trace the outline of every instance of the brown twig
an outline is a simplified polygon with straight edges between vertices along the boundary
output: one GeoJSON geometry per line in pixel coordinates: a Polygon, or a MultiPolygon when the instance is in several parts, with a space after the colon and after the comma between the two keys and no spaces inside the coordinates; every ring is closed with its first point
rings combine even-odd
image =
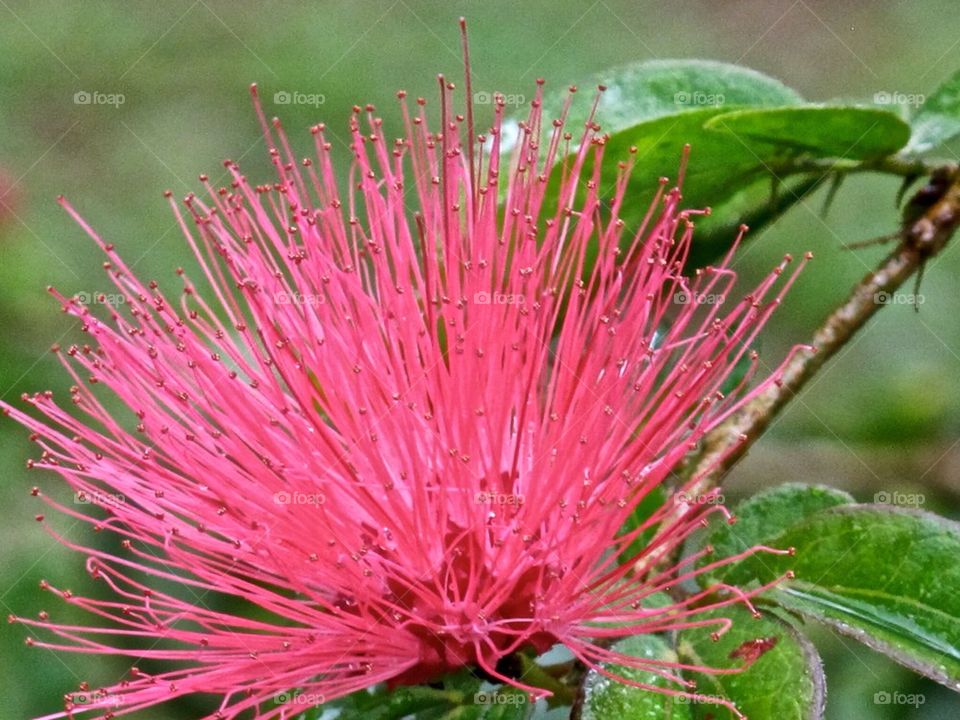
{"type": "Polygon", "coordinates": [[[688,461],[685,477],[701,476],[695,492],[702,492],[714,486],[744,455],[782,409],[838,350],[885,304],[884,300],[898,289],[916,272],[921,277],[925,262],[943,249],[960,224],[960,167],[948,166],[934,171],[928,183],[916,193],[906,207],[899,246],[856,285],[846,301],[834,310],[815,333],[807,349],[800,350],[784,369],[779,381],[706,436],[698,454],[688,461]]]}

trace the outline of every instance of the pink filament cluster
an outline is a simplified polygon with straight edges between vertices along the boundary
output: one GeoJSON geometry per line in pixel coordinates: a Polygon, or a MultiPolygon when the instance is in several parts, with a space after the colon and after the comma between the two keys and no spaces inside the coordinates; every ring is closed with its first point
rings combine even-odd
{"type": "Polygon", "coordinates": [[[696,569],[697,555],[666,568],[662,562],[712,513],[727,513],[718,503],[669,501],[631,533],[620,530],[641,501],[663,483],[704,434],[777,377],[752,382],[759,361],[748,347],[794,277],[777,284],[783,265],[747,295],[733,296],[735,276],[726,264],[683,277],[695,213],[680,208],[680,191],[663,184],[642,226],[629,229],[619,216],[635,157],[623,158],[615,188],[602,188],[604,141],[592,119],[575,146],[562,118],[544,121],[538,91],[508,163],[501,164],[502,102],[485,136],[453,111],[454,86],[441,78],[441,127],[430,131],[423,99],[410,108],[400,94],[406,132],[390,141],[372,108],[356,109],[350,125],[353,160],[348,188],[340,190],[323,126],[314,127],[315,157],[297,161],[280,127],[258,109],[278,176],[272,185],[254,186],[229,161],[230,186],[217,188],[202,176],[207,195],[171,204],[205,277],[203,293],[186,276],[179,302],[139,279],[64,200],[63,205],[104,250],[108,274],[126,301],[96,314],[77,300],[56,295],[92,338],[90,343],[60,352],[74,381],[71,412],[45,392],[23,398],[44,418],[4,405],[5,412],[29,428],[43,452],[31,466],[54,471],[93,505],[69,505],[35,491],[55,509],[122,537],[123,551],[115,554],[58,538],[88,556],[88,571],[113,591],[103,600],[43,586],[98,619],[90,625],[60,625],[45,612],[37,619],[13,618],[37,631],[36,646],[167,662],[155,674],[140,670],[78,703],[72,693],[60,717],[92,712],[112,718],[195,692],[223,696],[216,718],[292,718],[304,709],[273,700],[291,688],[330,700],[380,682],[419,682],[468,665],[541,696],[547,693],[497,671],[498,660],[520,649],[565,644],[590,667],[609,661],[642,668],[676,681],[676,694],[696,694],[680,673],[687,665],[618,655],[607,641],[625,635],[727,623],[698,615],[756,594],[717,586],[661,607],[650,597],[712,567],[696,569]],[[720,392],[735,364],[748,355],[752,369],[733,393],[720,392]],[[110,412],[92,385],[106,386],[130,412],[129,418],[110,412]],[[654,539],[627,563],[622,555],[635,539],[654,529],[654,539]],[[726,296],[722,304],[677,303],[676,294],[726,296]]]}

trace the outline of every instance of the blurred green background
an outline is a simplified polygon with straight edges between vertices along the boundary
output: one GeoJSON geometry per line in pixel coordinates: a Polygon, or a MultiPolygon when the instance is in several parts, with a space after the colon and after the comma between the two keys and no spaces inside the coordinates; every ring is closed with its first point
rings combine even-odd
{"type": "MultiPolygon", "coordinates": [[[[695,57],[737,62],[776,76],[811,100],[870,99],[877,92],[927,94],[960,65],[955,0],[909,0],[867,3],[853,0],[701,0],[673,3],[632,0],[554,0],[550,2],[337,1],[298,3],[197,0],[157,2],[0,0],[0,396],[9,401],[25,391],[67,388],[69,380],[46,349],[79,336],[43,288],[52,283],[67,294],[107,290],[95,247],[55,204],[62,192],[142,276],[169,282],[188,254],[161,193],[168,188],[181,195],[198,188],[198,173],[220,177],[224,157],[240,160],[248,177],[270,180],[270,171],[246,87],[259,81],[268,113],[279,113],[302,154],[312,147],[306,127],[323,120],[342,141],[352,104],[374,102],[398,134],[395,89],[433,96],[437,71],[460,76],[457,16],[469,17],[476,88],[529,95],[538,75],[559,87],[616,64],[652,58],[695,57]],[[77,93],[123,95],[123,103],[76,103],[77,93]],[[278,91],[315,97],[309,104],[276,104],[278,91]]],[[[865,501],[881,492],[924,493],[926,509],[955,516],[960,489],[960,293],[955,292],[960,250],[951,248],[928,267],[919,315],[906,305],[888,307],[796,400],[730,478],[728,499],[785,480],[823,482],[846,488],[865,501]]],[[[821,190],[748,245],[736,263],[747,279],[761,276],[786,252],[814,251],[817,256],[764,336],[762,351],[771,359],[808,336],[815,325],[883,253],[883,248],[846,252],[843,244],[890,232],[897,226],[894,180],[863,175],[846,183],[828,216],[821,216],[821,190]]],[[[0,532],[0,611],[31,616],[52,601],[36,587],[43,577],[79,591],[87,587],[82,558],[61,548],[31,520],[41,506],[27,494],[32,484],[56,487],[56,478],[27,474],[23,464],[33,450],[19,425],[0,423],[0,503],[6,509],[0,532]]],[[[823,630],[815,634],[828,666],[828,718],[954,718],[960,714],[959,697],[823,630]],[[877,705],[876,692],[923,693],[923,707],[877,705]]],[[[0,637],[0,718],[26,718],[60,709],[62,694],[84,679],[101,685],[119,679],[131,663],[25,648],[23,627],[7,625],[0,637]]],[[[209,710],[205,703],[187,700],[146,713],[145,718],[194,718],[209,710]]],[[[88,537],[89,529],[56,518],[53,523],[70,537],[88,537]]],[[[340,146],[341,168],[349,156],[340,146]]]]}

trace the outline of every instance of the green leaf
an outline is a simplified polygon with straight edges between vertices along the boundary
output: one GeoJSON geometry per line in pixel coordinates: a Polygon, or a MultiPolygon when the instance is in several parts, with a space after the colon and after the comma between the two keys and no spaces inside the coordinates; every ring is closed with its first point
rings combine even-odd
{"type": "MultiPolygon", "coordinates": [[[[784,549],[790,546],[777,543],[773,539],[790,527],[816,512],[840,505],[853,504],[856,500],[847,493],[827,486],[792,483],[778,486],[752,496],[737,506],[734,512],[736,519],[734,524],[716,523],[707,540],[714,548],[714,554],[701,561],[701,565],[738,554],[758,544],[772,545],[784,549]]],[[[721,581],[736,585],[746,585],[758,574],[754,565],[766,563],[769,555],[762,555],[736,564],[719,567],[706,576],[701,576],[701,581],[708,585],[721,581]]]]}
{"type": "Polygon", "coordinates": [[[338,719],[343,720],[397,720],[409,716],[420,717],[422,713],[443,713],[456,705],[456,700],[462,699],[459,694],[455,697],[446,697],[442,691],[418,686],[396,688],[394,691],[382,691],[371,693],[363,690],[333,702],[324,707],[339,709],[338,719]]]}
{"type": "MultiPolygon", "coordinates": [[[[686,206],[696,208],[711,207],[713,216],[698,221],[702,226],[695,237],[690,266],[708,264],[728,248],[740,224],[746,222],[756,230],[775,219],[820,183],[825,173],[812,174],[798,160],[861,160],[885,157],[903,148],[910,136],[910,127],[894,114],[879,108],[803,105],[799,95],[776,80],[747,69],[719,63],[688,60],[671,60],[630,65],[592,76],[574,96],[567,125],[576,138],[596,99],[590,87],[605,84],[596,116],[608,138],[600,184],[601,202],[610,201],[618,172],[616,161],[626,159],[634,147],[636,165],[620,215],[627,228],[626,238],[638,226],[656,190],[659,176],[676,178],[685,144],[693,149],[683,185],[686,206]],[[774,196],[770,191],[773,179],[785,186],[774,196]]],[[[549,95],[544,104],[545,117],[559,116],[566,95],[549,95]]],[[[556,203],[560,176],[556,174],[547,189],[546,208],[556,203]]],[[[582,177],[590,176],[594,162],[592,154],[585,164],[582,177]]]]}
{"type": "MultiPolygon", "coordinates": [[[[816,185],[825,173],[811,176],[801,161],[835,159],[859,160],[889,155],[903,146],[909,138],[909,126],[890,112],[867,108],[806,106],[730,110],[724,107],[707,107],[647,120],[612,134],[605,143],[603,169],[599,185],[601,202],[611,201],[619,171],[616,160],[635,156],[635,166],[620,215],[627,227],[626,238],[631,239],[657,190],[656,177],[677,177],[685,145],[691,145],[690,159],[683,182],[684,204],[690,208],[711,207],[713,216],[703,221],[704,227],[724,230],[695,236],[693,264],[710,262],[725,251],[733,240],[735,229],[746,217],[753,221],[753,230],[774,219],[816,185]],[[782,181],[798,174],[804,176],[802,182],[781,188],[780,198],[771,198],[772,181],[782,181]]],[[[560,173],[555,173],[547,189],[546,207],[557,203],[560,173]]],[[[582,177],[590,177],[595,159],[591,153],[585,161],[582,177]]]]}
{"type": "Polygon", "coordinates": [[[905,146],[910,138],[910,126],[896,115],[886,110],[865,107],[806,105],[807,106],[738,110],[713,117],[705,123],[705,128],[731,133],[753,148],[756,140],[779,148],[780,152],[765,154],[766,161],[776,161],[778,154],[781,161],[792,156],[807,155],[816,158],[832,158],[852,160],[866,160],[880,158],[893,154],[905,146]]]}
{"type": "MultiPolygon", "coordinates": [[[[613,133],[651,119],[706,107],[737,106],[777,106],[803,102],[798,94],[774,78],[744,67],[712,61],[681,59],[677,60],[658,60],[624,65],[591,75],[578,84],[579,90],[573,97],[566,126],[575,134],[587,119],[596,97],[596,88],[602,84],[606,89],[601,96],[597,118],[606,132],[613,133]]],[[[551,119],[559,117],[568,96],[566,91],[548,94],[544,102],[544,117],[551,119]]]]}
{"type": "Polygon", "coordinates": [[[534,706],[529,702],[525,692],[513,687],[501,685],[491,687],[467,670],[446,675],[442,680],[443,688],[420,686],[401,687],[391,691],[381,686],[372,691],[361,691],[322,706],[321,710],[332,709],[339,711],[338,720],[400,720],[404,718],[419,720],[524,720],[532,711],[534,706]]]}
{"type": "Polygon", "coordinates": [[[532,712],[533,706],[528,700],[527,693],[515,687],[504,685],[489,686],[467,669],[444,677],[444,689],[456,691],[461,694],[462,698],[459,703],[441,716],[444,720],[520,720],[532,712]]]}
{"type": "Polygon", "coordinates": [[[738,575],[749,567],[757,582],[768,582],[792,568],[797,579],[778,586],[767,597],[791,611],[820,621],[884,653],[900,663],[955,690],[960,688],[960,525],[931,514],[890,507],[863,505],[847,505],[816,512],[766,541],[770,545],[796,548],[796,557],[763,555],[737,568],[738,575]]]}
{"type": "Polygon", "coordinates": [[[740,225],[747,225],[752,231],[746,236],[749,240],[760,230],[812,193],[828,177],[821,172],[814,175],[805,175],[784,179],[773,194],[771,178],[766,177],[738,189],[726,200],[714,209],[711,215],[697,219],[697,230],[693,239],[689,264],[694,267],[706,265],[716,259],[718,248],[728,247],[732,239],[737,235],[740,225]]]}
{"type": "Polygon", "coordinates": [[[323,713],[323,707],[315,707],[306,711],[297,717],[297,720],[319,720],[323,713]]]}
{"type": "MultiPolygon", "coordinates": [[[[723,109],[709,108],[661,117],[641,123],[612,135],[606,142],[604,167],[600,183],[600,197],[603,204],[612,198],[618,171],[616,159],[627,159],[635,147],[636,164],[627,189],[627,198],[619,215],[626,225],[625,240],[630,240],[645,215],[658,188],[657,179],[663,176],[676,178],[686,143],[692,144],[692,151],[683,186],[684,205],[696,208],[712,206],[717,223],[740,223],[739,218],[724,212],[723,203],[735,195],[738,189],[768,177],[766,169],[751,149],[728,134],[705,130],[703,126],[707,120],[722,113],[723,109]]],[[[691,262],[712,260],[729,247],[734,237],[733,233],[708,243],[706,239],[695,235],[694,248],[699,254],[691,262]]],[[[555,173],[547,188],[545,202],[547,208],[558,203],[559,173],[555,173]]],[[[584,164],[583,177],[589,177],[593,171],[594,157],[590,154],[584,164]]],[[[587,268],[592,267],[594,257],[588,257],[587,268]]],[[[582,192],[575,202],[582,199],[582,192]]]]}
{"type": "MultiPolygon", "coordinates": [[[[710,61],[690,60],[660,60],[619,67],[594,75],[579,84],[580,90],[574,94],[566,126],[576,139],[594,104],[596,87],[602,83],[607,89],[601,96],[596,120],[602,124],[603,131],[611,135],[606,154],[612,161],[606,164],[602,187],[608,199],[616,176],[616,159],[626,159],[631,146],[638,147],[637,164],[622,217],[628,229],[635,228],[648,208],[660,176],[676,177],[685,143],[693,143],[693,154],[684,188],[689,207],[713,206],[714,215],[704,223],[719,232],[704,231],[695,240],[691,264],[708,264],[731,242],[744,216],[756,227],[772,217],[765,212],[770,203],[766,194],[754,198],[747,208],[738,206],[725,213],[723,202],[753,180],[766,176],[742,145],[703,131],[704,120],[735,107],[778,107],[802,102],[801,96],[778,81],[748,68],[710,61]]],[[[548,95],[544,102],[544,117],[558,117],[568,96],[566,92],[548,95]]],[[[546,208],[557,201],[557,182],[553,181],[547,191],[546,208]]],[[[800,196],[783,195],[787,201],[800,196]]],[[[585,173],[593,166],[590,158],[585,173]]]]}
{"type": "MultiPolygon", "coordinates": [[[[617,720],[629,718],[633,720],[693,720],[689,705],[679,698],[645,690],[618,682],[592,669],[585,677],[583,685],[583,700],[580,713],[581,720],[617,720]]],[[[630,656],[654,659],[666,662],[677,662],[676,653],[657,635],[638,635],[621,640],[613,646],[613,650],[630,656]]],[[[679,686],[649,671],[617,665],[603,665],[607,669],[632,681],[676,690],[679,686]]]]}
{"type": "MultiPolygon", "coordinates": [[[[700,617],[728,618],[733,621],[732,627],[715,641],[711,637],[712,628],[693,628],[679,633],[677,645],[680,658],[684,663],[722,669],[750,666],[741,672],[728,674],[687,673],[687,677],[696,682],[699,693],[733,702],[740,712],[752,720],[809,720],[823,717],[825,696],[823,670],[817,651],[792,625],[768,613],[756,619],[743,607],[733,606],[712,612],[700,617]]],[[[698,700],[690,701],[694,719],[733,720],[736,716],[725,706],[698,700]]]]}
{"type": "Polygon", "coordinates": [[[912,120],[913,131],[908,150],[917,153],[926,152],[960,135],[960,71],[957,71],[928,97],[912,120]]]}

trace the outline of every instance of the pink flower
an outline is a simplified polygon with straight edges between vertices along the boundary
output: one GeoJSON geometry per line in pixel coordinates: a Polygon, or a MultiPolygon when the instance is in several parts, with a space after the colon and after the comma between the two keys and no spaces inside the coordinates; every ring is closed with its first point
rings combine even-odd
{"type": "Polygon", "coordinates": [[[339,188],[323,126],[314,127],[315,158],[297,161],[278,123],[262,121],[279,179],[271,185],[253,185],[228,161],[229,184],[185,199],[186,213],[172,205],[205,277],[202,292],[186,276],[178,302],[138,277],[64,200],[62,205],[101,246],[115,291],[83,302],[54,293],[92,339],[61,354],[76,383],[65,406],[44,392],[25,398],[45,419],[5,405],[5,412],[30,429],[42,452],[31,466],[55,471],[67,482],[81,504],[65,504],[41,494],[48,506],[123,538],[117,554],[57,538],[87,556],[88,571],[111,591],[92,599],[42,585],[95,618],[91,625],[62,625],[43,612],[39,619],[13,618],[36,631],[35,646],[168,663],[153,675],[133,667],[130,677],[83,699],[73,692],[61,717],[85,711],[121,714],[197,692],[222,695],[218,719],[251,712],[262,718],[292,717],[304,708],[274,703],[274,696],[294,688],[321,703],[380,682],[421,683],[468,664],[540,696],[547,693],[497,671],[498,660],[524,647],[540,651],[562,642],[587,666],[613,660],[677,679],[675,695],[696,692],[678,677],[683,665],[621,656],[605,648],[618,636],[713,624],[697,615],[759,593],[716,587],[663,607],[651,607],[650,596],[697,574],[694,557],[662,563],[720,505],[697,498],[668,502],[634,532],[620,531],[642,498],[663,484],[704,434],[777,376],[753,383],[753,371],[726,397],[721,389],[795,275],[776,285],[782,266],[744,298],[734,297],[730,258],[687,279],[681,274],[697,213],[680,209],[680,192],[663,184],[641,228],[617,219],[636,157],[607,159],[624,163],[608,209],[600,210],[603,140],[592,120],[571,160],[563,117],[542,128],[539,87],[508,167],[500,165],[502,101],[485,137],[453,111],[454,87],[441,79],[441,127],[429,131],[422,99],[411,110],[400,92],[406,128],[400,140],[389,140],[370,106],[351,118],[351,183],[339,188]],[[656,538],[627,563],[619,556],[640,534],[656,527],[656,538]],[[95,386],[107,389],[130,412],[113,413],[95,386]],[[560,202],[545,201],[551,181],[558,185],[560,202]],[[598,159],[588,176],[582,170],[589,155],[598,159]]]}

